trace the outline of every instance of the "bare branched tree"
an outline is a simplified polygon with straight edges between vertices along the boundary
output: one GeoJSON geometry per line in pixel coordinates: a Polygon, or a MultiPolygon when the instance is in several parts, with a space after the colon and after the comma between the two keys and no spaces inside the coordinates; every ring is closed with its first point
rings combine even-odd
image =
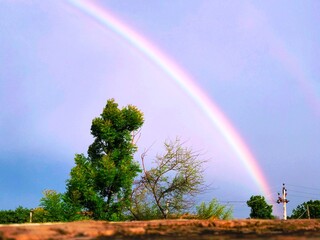
{"type": "Polygon", "coordinates": [[[155,166],[149,170],[146,169],[146,160],[148,149],[141,156],[143,172],[140,180],[136,182],[136,186],[132,193],[132,206],[131,211],[134,217],[138,219],[148,214],[158,217],[167,218],[169,213],[180,213],[188,209],[194,205],[194,197],[203,192],[207,188],[204,183],[204,169],[203,165],[206,161],[199,158],[200,157],[199,153],[195,152],[190,148],[184,147],[184,143],[178,138],[174,141],[169,141],[164,143],[165,149],[165,153],[162,155],[157,155],[154,161],[155,166]]]}

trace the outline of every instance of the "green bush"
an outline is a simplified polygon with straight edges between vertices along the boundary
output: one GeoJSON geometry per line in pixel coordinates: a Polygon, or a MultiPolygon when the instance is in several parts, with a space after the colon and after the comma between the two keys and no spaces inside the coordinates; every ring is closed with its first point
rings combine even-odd
{"type": "Polygon", "coordinates": [[[24,208],[21,206],[20,206],[14,210],[1,210],[0,213],[0,223],[3,224],[22,223],[24,223],[29,222],[30,216],[30,209],[26,208],[24,208]]]}
{"type": "Polygon", "coordinates": [[[47,211],[40,207],[33,209],[33,213],[32,220],[33,223],[41,223],[48,222],[48,220],[46,219],[48,219],[47,215],[48,215],[47,211]]]}
{"type": "Polygon", "coordinates": [[[40,204],[41,208],[38,208],[35,214],[35,221],[40,222],[61,222],[74,221],[79,220],[90,219],[90,217],[81,214],[82,210],[80,207],[73,205],[65,195],[57,192],[54,190],[45,190],[43,193],[44,196],[40,199],[40,204]]]}
{"type": "Polygon", "coordinates": [[[205,204],[207,203],[203,202],[198,206],[196,207],[197,211],[197,215],[199,219],[222,219],[224,220],[233,218],[232,217],[232,215],[233,209],[224,205],[219,204],[217,200],[215,199],[208,203],[210,204],[205,204]]]}
{"type": "Polygon", "coordinates": [[[64,202],[62,200],[62,194],[55,192],[57,191],[51,190],[45,190],[43,193],[44,196],[40,199],[40,205],[43,209],[45,211],[38,210],[37,213],[39,216],[39,220],[41,215],[42,221],[45,222],[50,222],[65,221],[64,211],[63,210],[63,206],[64,202]]]}

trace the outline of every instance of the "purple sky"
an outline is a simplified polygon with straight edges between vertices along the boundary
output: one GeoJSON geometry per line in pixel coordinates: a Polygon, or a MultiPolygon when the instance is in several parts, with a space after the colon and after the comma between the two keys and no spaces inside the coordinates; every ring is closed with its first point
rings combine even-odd
{"type": "MultiPolygon", "coordinates": [[[[0,161],[1,165],[0,184],[0,209],[11,209],[21,205],[28,207],[37,207],[43,189],[53,189],[63,192],[75,153],[86,153],[88,146],[91,142],[90,131],[91,120],[101,113],[107,99],[114,98],[122,106],[133,103],[144,112],[146,121],[142,129],[137,161],[142,150],[153,145],[149,155],[151,163],[153,155],[161,152],[164,140],[178,136],[187,141],[187,145],[203,152],[202,158],[209,159],[205,176],[214,189],[198,200],[210,200],[215,196],[220,202],[235,201],[245,201],[241,203],[233,203],[235,217],[249,217],[249,209],[244,202],[260,191],[226,141],[189,96],[157,66],[122,38],[84,14],[65,1],[46,1],[0,0],[0,135],[0,161]]],[[[242,136],[257,159],[269,183],[273,195],[268,197],[275,200],[283,182],[288,184],[289,211],[304,201],[320,198],[320,184],[317,180],[320,167],[320,60],[320,1],[184,1],[115,1],[103,0],[95,3],[110,10],[120,19],[157,46],[194,78],[199,85],[222,110],[242,136]]],[[[275,213],[279,215],[282,206],[276,206],[275,213]]]]}

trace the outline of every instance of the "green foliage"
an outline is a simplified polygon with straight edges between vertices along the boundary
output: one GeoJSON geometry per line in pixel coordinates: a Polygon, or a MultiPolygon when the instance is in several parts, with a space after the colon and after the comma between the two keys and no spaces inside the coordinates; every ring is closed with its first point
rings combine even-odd
{"type": "Polygon", "coordinates": [[[312,219],[319,219],[320,217],[320,200],[309,200],[311,201],[305,202],[299,205],[292,211],[292,215],[289,217],[292,219],[298,219],[300,218],[304,219],[308,219],[310,215],[311,220],[312,219]],[[309,211],[309,216],[308,213],[308,209],[309,211]]]}
{"type": "Polygon", "coordinates": [[[157,155],[154,161],[155,166],[149,170],[146,170],[145,163],[146,152],[142,155],[143,175],[133,191],[131,211],[135,218],[151,219],[156,217],[167,218],[169,214],[179,215],[194,205],[194,197],[204,190],[203,165],[204,161],[199,159],[199,154],[195,153],[190,148],[184,147],[180,140],[178,138],[174,141],[165,142],[165,153],[161,155],[157,155]]]}
{"type": "Polygon", "coordinates": [[[57,191],[51,190],[45,190],[43,193],[44,197],[42,197],[40,201],[40,205],[45,211],[45,213],[46,221],[50,222],[63,221],[65,220],[63,205],[64,204],[62,200],[62,194],[55,192],[57,191]]]}
{"type": "Polygon", "coordinates": [[[134,142],[134,133],[143,125],[143,114],[135,107],[130,105],[124,108],[120,109],[112,98],[107,103],[101,115],[92,120],[91,133],[95,139],[88,149],[88,157],[78,153],[75,157],[76,166],[71,171],[71,177],[67,182],[67,191],[66,196],[71,204],[82,210],[93,212],[93,217],[97,219],[120,220],[124,217],[122,213],[130,204],[130,197],[133,181],[141,170],[138,163],[133,160],[133,154],[136,152],[137,148],[134,142]]]}
{"type": "Polygon", "coordinates": [[[197,215],[199,219],[220,219],[224,220],[231,219],[232,217],[233,209],[224,205],[219,204],[217,200],[215,199],[213,199],[208,205],[204,202],[203,202],[198,206],[196,206],[197,211],[197,215]]]}
{"type": "Polygon", "coordinates": [[[59,193],[54,190],[46,190],[43,192],[43,196],[40,201],[40,206],[34,214],[35,222],[59,222],[79,220],[83,218],[77,213],[81,210],[69,202],[68,202],[64,194],[59,193]]]}
{"type": "Polygon", "coordinates": [[[29,221],[30,217],[30,209],[24,208],[21,206],[20,206],[14,210],[1,210],[0,213],[0,224],[21,223],[25,223],[29,221]]]}
{"type": "Polygon", "coordinates": [[[43,208],[39,207],[38,208],[32,209],[32,222],[35,223],[41,223],[48,222],[47,218],[48,214],[43,208]]]}
{"type": "Polygon", "coordinates": [[[257,196],[251,196],[250,200],[247,201],[247,205],[251,208],[250,218],[259,219],[273,219],[274,217],[272,214],[272,205],[268,205],[264,197],[259,195],[255,195],[257,196]]]}

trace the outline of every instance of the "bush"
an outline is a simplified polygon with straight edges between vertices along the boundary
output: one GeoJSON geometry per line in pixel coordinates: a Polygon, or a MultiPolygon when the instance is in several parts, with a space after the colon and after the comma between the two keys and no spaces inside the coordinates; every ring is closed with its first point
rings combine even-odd
{"type": "Polygon", "coordinates": [[[208,205],[204,202],[203,202],[198,206],[196,207],[197,211],[197,215],[199,219],[222,219],[224,220],[233,218],[232,217],[232,215],[233,209],[224,205],[219,204],[217,200],[215,199],[213,199],[208,205]]]}
{"type": "Polygon", "coordinates": [[[60,222],[73,221],[78,220],[89,219],[89,217],[81,215],[81,208],[74,205],[68,200],[64,194],[59,193],[54,190],[45,190],[43,193],[44,196],[41,198],[40,203],[41,208],[38,208],[36,214],[35,212],[36,221],[41,222],[60,222]]]}
{"type": "Polygon", "coordinates": [[[45,221],[51,222],[62,221],[64,220],[63,207],[62,194],[55,192],[57,191],[51,190],[46,190],[43,192],[43,196],[40,201],[40,205],[43,209],[45,211],[39,210],[38,209],[38,214],[41,215],[43,222],[47,222],[45,221]]]}
{"type": "Polygon", "coordinates": [[[14,219],[16,223],[24,223],[29,222],[30,218],[30,209],[26,208],[21,207],[23,206],[18,206],[20,207],[16,208],[15,213],[15,219],[14,219]]]}
{"type": "Polygon", "coordinates": [[[48,212],[42,208],[40,207],[33,209],[33,213],[32,220],[33,223],[41,223],[48,222],[48,212]]]}
{"type": "Polygon", "coordinates": [[[3,224],[20,223],[24,223],[29,222],[30,216],[30,209],[26,208],[24,208],[21,206],[20,206],[14,210],[1,210],[0,213],[0,223],[3,224]]]}

